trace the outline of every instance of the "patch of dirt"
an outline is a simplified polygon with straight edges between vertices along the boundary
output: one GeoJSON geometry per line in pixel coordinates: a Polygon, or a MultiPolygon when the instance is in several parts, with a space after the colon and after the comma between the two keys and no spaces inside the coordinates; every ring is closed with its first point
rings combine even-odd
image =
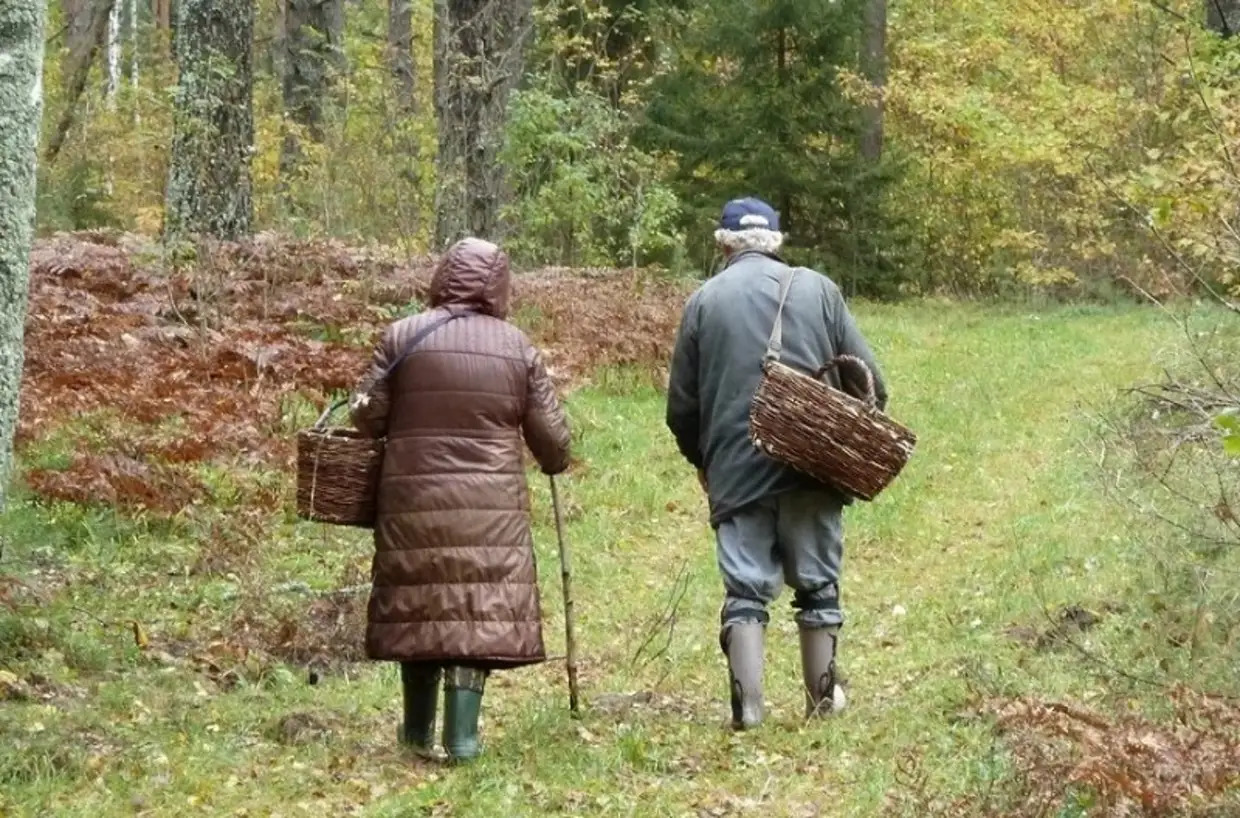
{"type": "Polygon", "coordinates": [[[274,720],[268,724],[265,732],[269,739],[285,745],[292,745],[318,742],[331,736],[340,728],[341,720],[337,717],[319,712],[294,712],[274,720]]]}
{"type": "Polygon", "coordinates": [[[1029,646],[1037,650],[1046,650],[1068,645],[1075,635],[1087,632],[1095,627],[1108,615],[1123,612],[1126,608],[1120,603],[1103,603],[1096,612],[1077,605],[1062,606],[1048,627],[1041,629],[1028,625],[1013,625],[1003,632],[1012,640],[1029,646]]]}

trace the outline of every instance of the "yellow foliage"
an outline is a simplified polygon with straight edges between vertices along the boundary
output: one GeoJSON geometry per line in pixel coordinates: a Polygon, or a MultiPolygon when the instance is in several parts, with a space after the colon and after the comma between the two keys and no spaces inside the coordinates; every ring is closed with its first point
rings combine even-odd
{"type": "Polygon", "coordinates": [[[959,0],[950,4],[907,4],[892,19],[892,63],[886,96],[887,132],[896,151],[912,165],[895,198],[897,209],[915,225],[916,239],[928,269],[944,270],[947,285],[968,289],[1000,285],[1006,279],[1058,286],[1084,277],[1111,277],[1128,271],[1126,259],[1147,253],[1155,243],[1149,234],[1134,227],[1132,216],[1116,193],[1125,176],[1148,161],[1145,151],[1183,101],[1175,91],[1185,69],[1184,37],[1174,17],[1135,0],[1096,0],[1090,3],[1044,3],[1033,0],[959,0]]]}

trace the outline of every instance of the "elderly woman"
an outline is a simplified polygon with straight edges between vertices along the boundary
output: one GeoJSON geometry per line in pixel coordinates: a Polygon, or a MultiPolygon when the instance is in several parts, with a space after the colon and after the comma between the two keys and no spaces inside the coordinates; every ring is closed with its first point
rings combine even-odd
{"type": "Polygon", "coordinates": [[[467,760],[479,754],[478,721],[485,682],[490,671],[542,662],[545,657],[524,463],[523,440],[545,474],[559,474],[569,463],[570,431],[539,352],[520,330],[505,320],[509,308],[510,271],[508,258],[495,244],[469,237],[454,245],[438,264],[429,291],[430,309],[390,325],[375,351],[372,366],[351,405],[352,421],[364,435],[387,438],[378,499],[366,649],[370,659],[400,662],[404,704],[400,740],[424,755],[432,753],[439,682],[444,688],[443,746],[451,760],[467,760]]]}

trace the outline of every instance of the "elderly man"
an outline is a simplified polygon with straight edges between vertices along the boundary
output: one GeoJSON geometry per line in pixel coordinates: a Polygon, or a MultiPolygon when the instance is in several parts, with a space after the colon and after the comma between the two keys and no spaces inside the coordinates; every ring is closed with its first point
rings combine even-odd
{"type": "Polygon", "coordinates": [[[842,510],[851,498],[765,456],[748,440],[749,407],[762,375],[762,362],[779,304],[781,286],[788,286],[782,314],[782,362],[809,373],[841,353],[860,358],[873,370],[878,406],[885,407],[887,395],[882,375],[837,286],[823,274],[790,267],[777,255],[783,241],[777,211],[760,199],[744,198],[726,203],[715,238],[726,258],[724,268],[695,292],[686,302],[672,357],[666,420],[682,454],[695,468],[707,494],[725,595],[721,613],[720,645],[729,667],[733,729],[749,729],[762,722],[764,641],[769,605],[779,595],[783,580],[792,587],[799,633],[807,718],[843,709],[844,694],[835,682],[838,634],[844,620],[838,597],[842,554],[842,510]]]}

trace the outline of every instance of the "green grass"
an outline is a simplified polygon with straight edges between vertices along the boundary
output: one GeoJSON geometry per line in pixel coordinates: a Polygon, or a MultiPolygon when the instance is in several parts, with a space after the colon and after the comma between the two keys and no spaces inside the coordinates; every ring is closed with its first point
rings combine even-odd
{"type": "MultiPolygon", "coordinates": [[[[768,723],[758,732],[736,736],[726,730],[726,684],[716,633],[720,591],[703,497],[663,426],[663,396],[640,377],[613,371],[569,399],[581,468],[561,479],[574,572],[584,719],[570,719],[562,662],[492,676],[484,707],[486,755],[472,767],[449,769],[410,760],[393,746],[400,696],[394,666],[366,664],[322,669],[322,681],[310,686],[304,668],[233,658],[237,681],[221,687],[199,665],[169,662],[158,653],[200,655],[246,626],[245,606],[260,603],[294,615],[311,601],[295,592],[254,595],[295,580],[318,592],[365,580],[370,549],[366,535],[273,517],[254,547],[207,540],[192,526],[119,519],[103,511],[19,504],[7,515],[1,571],[23,582],[0,590],[0,667],[34,683],[30,699],[0,703],[0,815],[251,815],[490,816],[568,814],[629,816],[872,815],[896,809],[887,796],[909,789],[900,766],[915,760],[926,792],[945,799],[1002,786],[1009,764],[989,725],[968,713],[977,696],[1034,694],[1108,705],[1157,696],[1070,651],[1038,650],[1006,634],[1011,626],[1043,627],[1060,604],[1098,607],[1127,599],[1141,579],[1141,553],[1119,511],[1102,498],[1088,445],[1092,409],[1135,380],[1152,375],[1175,342],[1174,329],[1155,313],[1133,307],[1029,311],[926,303],[859,310],[891,384],[891,413],[919,433],[918,451],[898,482],[878,501],[849,511],[843,597],[848,619],[841,656],[851,691],[849,711],[826,723],[801,724],[798,657],[788,592],[773,606],[767,671],[768,723]],[[217,571],[191,572],[203,549],[222,549],[228,558],[217,571]],[[135,645],[133,619],[151,636],[150,649],[135,645]],[[615,694],[650,693],[622,708],[615,694]]],[[[532,484],[548,649],[563,655],[563,623],[556,546],[546,479],[534,474],[532,484]]],[[[1142,649],[1135,623],[1117,613],[1084,638],[1135,675],[1157,672],[1158,653],[1142,649]]]]}

